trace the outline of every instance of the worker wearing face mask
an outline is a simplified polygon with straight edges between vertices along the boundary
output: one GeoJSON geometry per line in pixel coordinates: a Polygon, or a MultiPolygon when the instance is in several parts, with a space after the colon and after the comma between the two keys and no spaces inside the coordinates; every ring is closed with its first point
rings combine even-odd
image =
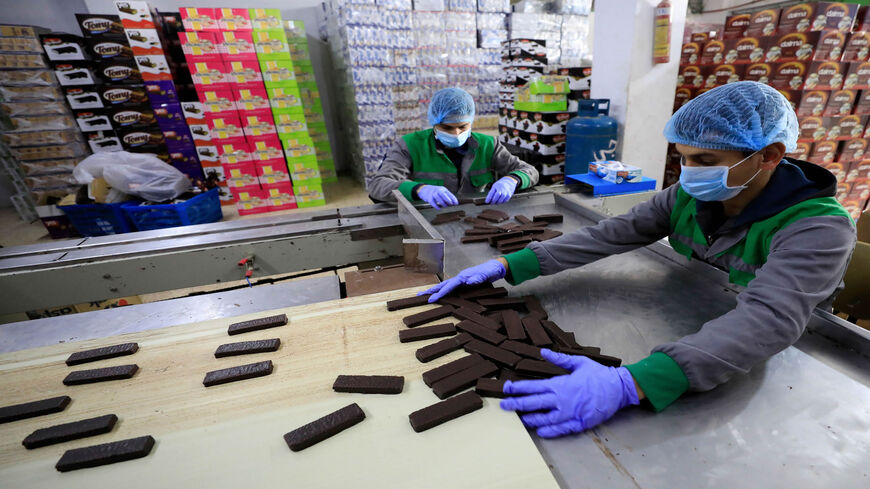
{"type": "Polygon", "coordinates": [[[790,103],[778,91],[757,82],[738,82],[713,89],[682,106],[667,123],[664,133],[682,155],[683,164],[679,182],[626,213],[547,242],[531,243],[526,249],[465,270],[427,291],[432,302],[461,284],[475,284],[506,278],[512,285],[648,245],[667,236],[673,249],[688,260],[702,260],[727,272],[730,281],[743,287],[734,310],[700,325],[695,333],[655,347],[648,357],[620,368],[606,367],[587,358],[542,350],[542,357],[572,373],[546,380],[506,382],[504,392],[510,396],[500,403],[503,409],[525,412],[523,421],[546,438],[582,431],[606,420],[622,408],[643,402],[658,412],[689,391],[708,391],[751,368],[794,343],[801,335],[815,306],[829,308],[838,291],[856,241],[855,223],[834,197],[837,181],[825,168],[783,156],[796,148],[798,124],[790,103]]]}
{"type": "Polygon", "coordinates": [[[512,155],[493,137],[471,131],[475,113],[474,102],[470,94],[459,88],[446,88],[434,93],[428,109],[428,119],[433,128],[408,134],[398,139],[370,183],[370,197],[376,201],[393,201],[391,192],[397,188],[408,200],[423,200],[438,209],[459,204],[457,195],[466,195],[487,191],[486,204],[504,204],[519,190],[530,188],[537,183],[539,176],[535,168],[512,155]]]}

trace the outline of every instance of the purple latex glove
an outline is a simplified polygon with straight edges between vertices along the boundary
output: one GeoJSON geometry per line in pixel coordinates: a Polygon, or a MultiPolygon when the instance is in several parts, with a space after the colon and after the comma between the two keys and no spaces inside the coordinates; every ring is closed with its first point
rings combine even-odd
{"type": "Polygon", "coordinates": [[[505,177],[501,178],[493,184],[485,200],[486,204],[500,204],[508,202],[513,195],[518,185],[517,180],[511,177],[505,177]]]}
{"type": "Polygon", "coordinates": [[[521,396],[505,398],[500,404],[503,410],[522,411],[544,411],[548,412],[524,414],[521,418],[526,427],[537,428],[537,434],[544,438],[552,438],[574,433],[578,433],[602,423],[626,406],[639,404],[638,395],[633,378],[625,367],[606,367],[586,357],[569,355],[554,352],[548,349],[542,349],[541,353],[544,359],[572,373],[544,380],[506,381],[503,390],[505,394],[521,396]]]}
{"type": "Polygon", "coordinates": [[[418,295],[427,294],[432,294],[428,301],[429,303],[433,303],[449,293],[460,285],[475,285],[487,282],[491,282],[505,277],[507,272],[504,266],[497,260],[493,259],[479,265],[462,270],[458,275],[442,282],[425,291],[419,293],[418,295]]]}
{"type": "Polygon", "coordinates": [[[428,185],[424,185],[417,190],[417,195],[423,200],[433,207],[437,209],[450,206],[454,206],[459,204],[458,199],[446,188],[442,186],[428,185]]]}

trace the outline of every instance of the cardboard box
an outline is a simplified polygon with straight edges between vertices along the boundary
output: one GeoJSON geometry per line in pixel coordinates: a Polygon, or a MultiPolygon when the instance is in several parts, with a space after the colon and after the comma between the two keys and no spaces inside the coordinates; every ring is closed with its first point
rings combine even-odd
{"type": "Polygon", "coordinates": [[[733,64],[751,64],[765,61],[766,54],[773,39],[766,37],[761,38],[751,37],[744,37],[733,41],[733,48],[727,52],[724,59],[724,63],[733,64]]]}
{"type": "Polygon", "coordinates": [[[854,24],[858,9],[858,5],[850,3],[838,2],[817,2],[816,18],[820,26],[821,16],[825,15],[825,25],[818,30],[836,30],[845,33],[850,32],[854,24]]]}
{"type": "Polygon", "coordinates": [[[783,8],[778,27],[778,33],[805,32],[821,30],[826,24],[826,17],[817,22],[815,14],[816,10],[814,4],[799,4],[783,8]]]}
{"type": "Polygon", "coordinates": [[[285,158],[295,158],[303,156],[316,156],[313,142],[307,135],[300,133],[294,133],[294,136],[285,135],[281,139],[284,148],[285,158]]]}
{"type": "Polygon", "coordinates": [[[751,18],[750,14],[739,14],[726,17],[725,23],[722,35],[723,39],[729,40],[732,39],[737,39],[745,36],[745,32],[749,27],[751,18]]]}
{"type": "Polygon", "coordinates": [[[851,114],[857,103],[858,90],[838,90],[830,93],[829,100],[822,115],[825,116],[841,116],[851,114]]]}
{"type": "Polygon", "coordinates": [[[297,208],[295,194],[294,196],[293,185],[289,182],[281,182],[262,185],[263,190],[268,194],[269,206],[270,211],[277,211],[297,208]]]}
{"type": "Polygon", "coordinates": [[[186,101],[181,103],[181,108],[185,118],[188,123],[195,123],[199,124],[203,123],[207,123],[206,110],[205,106],[200,102],[190,102],[186,101]]]}
{"type": "Polygon", "coordinates": [[[219,52],[224,61],[250,61],[257,62],[257,54],[253,39],[253,33],[250,31],[222,31],[218,33],[219,52]]]}
{"type": "Polygon", "coordinates": [[[100,85],[95,88],[104,106],[108,107],[115,106],[135,107],[148,103],[149,98],[144,85],[100,85]]]}
{"type": "Polygon", "coordinates": [[[281,87],[290,88],[295,88],[298,86],[294,70],[293,62],[289,60],[270,60],[260,62],[261,73],[266,88],[277,88],[281,87]]]}
{"type": "Polygon", "coordinates": [[[244,139],[244,133],[239,119],[235,112],[230,113],[223,113],[219,116],[208,116],[209,128],[212,138],[219,141],[231,138],[239,138],[244,139]]]}
{"type": "Polygon", "coordinates": [[[205,31],[190,31],[188,32],[179,32],[178,34],[182,49],[189,65],[198,62],[221,62],[220,43],[218,40],[218,33],[205,31]]]}
{"type": "Polygon", "coordinates": [[[163,131],[172,130],[187,130],[188,125],[185,118],[180,104],[174,103],[172,104],[160,104],[152,106],[154,114],[158,124],[163,131]]]}
{"type": "Polygon", "coordinates": [[[218,149],[216,145],[204,145],[202,146],[196,146],[197,157],[204,165],[208,163],[220,163],[220,155],[218,149]]]}
{"type": "Polygon", "coordinates": [[[540,112],[516,111],[515,127],[529,133],[534,133],[544,135],[564,134],[566,130],[567,122],[575,115],[570,112],[540,112]]]}
{"type": "Polygon", "coordinates": [[[120,130],[127,128],[153,128],[157,122],[154,112],[149,104],[143,104],[138,107],[121,107],[115,106],[107,110],[111,119],[113,129],[120,130]]]}
{"type": "Polygon", "coordinates": [[[800,61],[792,61],[781,63],[774,63],[774,72],[768,84],[774,88],[781,89],[801,90],[804,86],[804,81],[807,74],[807,63],[800,61]]]}
{"type": "Polygon", "coordinates": [[[235,192],[234,195],[237,200],[236,204],[237,210],[240,216],[269,212],[271,208],[268,191],[258,188],[256,189],[247,189],[235,192]]]}
{"type": "Polygon", "coordinates": [[[862,138],[857,138],[844,141],[836,161],[843,163],[850,162],[856,162],[862,160],[867,152],[870,140],[862,138]]]}
{"type": "Polygon", "coordinates": [[[86,109],[103,108],[103,104],[96,86],[87,86],[85,87],[70,87],[65,89],[64,92],[70,108],[74,110],[81,109],[86,109]]]}
{"type": "Polygon", "coordinates": [[[764,9],[751,14],[746,28],[745,35],[754,37],[769,36],[775,35],[781,12],[781,9],[764,9]]]}
{"type": "Polygon", "coordinates": [[[188,119],[188,127],[191,133],[195,146],[212,146],[211,140],[212,141],[210,130],[207,123],[198,124],[192,123],[188,119]]]}
{"type": "Polygon", "coordinates": [[[262,77],[259,63],[255,60],[248,60],[244,61],[230,61],[225,63],[225,69],[226,77],[230,83],[240,89],[245,88],[265,88],[262,77]]]}
{"type": "Polygon", "coordinates": [[[246,140],[250,148],[252,161],[257,162],[263,162],[278,159],[284,160],[284,151],[280,139],[275,135],[266,135],[262,136],[246,136],[246,140]]]}
{"type": "Polygon", "coordinates": [[[736,50],[733,49],[737,39],[714,39],[707,42],[701,50],[700,65],[707,66],[721,64],[725,62],[726,53],[733,51],[731,58],[733,61],[737,56],[736,50]]]}
{"type": "Polygon", "coordinates": [[[826,118],[815,116],[811,116],[807,117],[801,117],[798,119],[799,125],[799,130],[798,141],[822,141],[827,139],[828,127],[833,127],[831,120],[831,118],[826,118]]]}
{"type": "Polygon", "coordinates": [[[226,74],[227,69],[225,65],[222,61],[197,61],[188,65],[194,84],[209,87],[216,90],[221,89],[230,90],[229,79],[226,74]]]}
{"type": "Polygon", "coordinates": [[[849,69],[843,84],[843,89],[859,89],[861,90],[870,89],[870,62],[863,62],[861,63],[848,63],[849,69]]]}
{"type": "Polygon", "coordinates": [[[161,55],[139,55],[135,56],[135,60],[144,81],[152,81],[165,80],[172,81],[172,74],[168,63],[165,56],[161,55]]]}
{"type": "Polygon", "coordinates": [[[310,156],[302,156],[304,157],[287,158],[287,165],[291,179],[295,182],[322,183],[322,177],[320,171],[320,167],[316,157],[310,156]]]}
{"type": "Polygon", "coordinates": [[[819,41],[820,33],[816,32],[792,32],[790,33],[782,33],[770,40],[765,57],[766,62],[809,61],[814,59],[819,41]]]}
{"type": "Polygon", "coordinates": [[[107,131],[100,131],[83,133],[87,141],[90,148],[93,153],[110,152],[121,151],[123,148],[120,140],[116,135],[114,131],[111,130],[107,131]]]}
{"type": "Polygon", "coordinates": [[[126,59],[109,59],[96,62],[94,66],[94,71],[95,79],[105,84],[142,84],[144,80],[141,72],[134,60],[126,59]]]}
{"type": "Polygon", "coordinates": [[[831,92],[824,90],[813,90],[809,91],[804,91],[797,109],[797,113],[798,117],[815,116],[823,116],[830,97],[831,92]]]}
{"type": "Polygon", "coordinates": [[[121,21],[122,26],[126,29],[155,29],[155,23],[148,6],[147,2],[143,1],[114,1],[117,13],[121,21]]]}
{"type": "Polygon", "coordinates": [[[77,86],[94,85],[97,83],[97,79],[91,68],[91,63],[83,61],[70,61],[68,62],[62,62],[54,64],[54,72],[58,82],[62,86],[77,86]]]}
{"type": "Polygon", "coordinates": [[[787,153],[786,156],[796,159],[801,160],[807,160],[812,152],[813,144],[812,142],[796,142],[796,150],[790,153],[787,153]]]}
{"type": "Polygon", "coordinates": [[[820,35],[815,54],[814,59],[821,61],[841,61],[846,44],[848,34],[837,31],[822,31],[820,35]]]}
{"type": "Polygon", "coordinates": [[[711,37],[710,32],[693,32],[690,36],[690,42],[703,44],[707,42],[711,37]]]}
{"type": "Polygon", "coordinates": [[[864,90],[859,92],[859,95],[853,113],[861,115],[865,115],[870,114],[870,90],[864,90]]]}
{"type": "Polygon", "coordinates": [[[289,173],[288,174],[287,164],[283,158],[278,158],[276,159],[259,162],[255,162],[256,172],[257,170],[258,180],[261,186],[265,185],[291,181],[289,173]]]}
{"type": "Polygon", "coordinates": [[[218,31],[220,28],[217,16],[216,9],[212,8],[188,8],[179,8],[180,14],[185,31],[218,31]]]}
{"type": "Polygon", "coordinates": [[[56,61],[79,61],[88,59],[86,55],[85,40],[81,37],[69,34],[59,33],[40,34],[40,41],[44,51],[49,60],[56,61]]]}
{"type": "Polygon", "coordinates": [[[237,85],[232,85],[233,96],[236,101],[237,106],[239,110],[247,110],[270,109],[270,105],[266,89],[261,87],[253,88],[241,88],[237,85]]]}
{"type": "Polygon", "coordinates": [[[217,16],[219,29],[226,31],[250,31],[253,27],[251,22],[250,11],[246,8],[215,8],[217,16]]]}
{"type": "Polygon", "coordinates": [[[240,111],[240,117],[244,134],[251,137],[264,136],[279,133],[276,124],[277,120],[273,120],[271,112],[268,108],[248,111],[240,111]]]}
{"type": "Polygon", "coordinates": [[[743,80],[748,81],[755,81],[761,83],[767,84],[771,77],[775,66],[771,63],[756,63],[746,66],[743,76],[743,80]]]}
{"type": "Polygon", "coordinates": [[[866,180],[870,179],[870,161],[863,159],[856,161],[850,165],[846,177],[846,181],[853,182],[859,180],[866,180]]]}
{"type": "Polygon", "coordinates": [[[848,35],[848,39],[846,43],[841,61],[846,62],[864,62],[870,60],[870,31],[855,31],[848,35]]]}
{"type": "Polygon", "coordinates": [[[833,62],[829,61],[814,61],[809,65],[804,85],[805,90],[815,89],[824,90],[837,90],[842,87],[847,67],[846,63],[833,62]]]}
{"type": "Polygon", "coordinates": [[[114,38],[119,39],[125,37],[124,30],[120,17],[116,15],[84,14],[75,14],[81,33],[85,38],[94,37],[114,38]]]}
{"type": "Polygon", "coordinates": [[[197,94],[205,111],[206,115],[210,114],[225,113],[232,113],[236,112],[238,108],[232,90],[223,89],[213,90],[206,87],[197,87],[197,94]]]}
{"type": "Polygon", "coordinates": [[[254,30],[260,30],[279,29],[283,27],[280,9],[251,8],[249,11],[252,27],[254,30]]]}
{"type": "Polygon", "coordinates": [[[116,40],[107,40],[99,38],[91,38],[86,40],[86,51],[89,57],[94,60],[113,59],[133,59],[133,51],[126,41],[120,39],[116,40]]]}
{"type": "Polygon", "coordinates": [[[810,159],[814,161],[821,161],[826,163],[830,162],[834,162],[836,156],[838,152],[839,145],[839,141],[821,141],[814,143],[812,151],[809,156],[810,159]]]}
{"type": "MultiPolygon", "coordinates": [[[[246,163],[254,164],[251,159],[250,148],[244,140],[230,143],[219,141],[217,145],[220,156],[221,165],[234,165],[246,163]]],[[[255,170],[252,174],[256,175],[255,170]]]]}
{"type": "Polygon", "coordinates": [[[121,141],[122,145],[126,151],[142,153],[168,153],[165,143],[165,139],[161,131],[155,126],[152,128],[147,128],[143,129],[135,128],[119,130],[116,133],[121,141]]]}
{"type": "Polygon", "coordinates": [[[778,89],[777,91],[785,97],[791,104],[794,110],[797,111],[798,106],[802,100],[802,96],[806,93],[805,92],[794,90],[786,90],[778,89]]]}
{"type": "Polygon", "coordinates": [[[161,129],[167,147],[170,152],[186,152],[188,151],[195,154],[195,146],[193,140],[187,127],[182,128],[161,129]]]}
{"type": "Polygon", "coordinates": [[[108,109],[88,109],[74,112],[74,116],[79,127],[83,132],[100,131],[108,131],[113,129],[110,116],[108,109]]]}
{"type": "Polygon", "coordinates": [[[856,138],[861,138],[864,134],[868,116],[854,115],[849,115],[838,117],[831,117],[831,122],[829,126],[828,135],[828,140],[846,140],[856,138]]]}
{"type": "Polygon", "coordinates": [[[171,80],[160,80],[158,81],[147,81],[143,83],[151,104],[174,103],[179,101],[175,85],[171,80]]]}
{"type": "Polygon", "coordinates": [[[128,43],[134,55],[165,55],[157,29],[128,29],[125,32],[128,43]]]}
{"type": "Polygon", "coordinates": [[[305,208],[325,205],[326,201],[322,186],[315,184],[310,184],[306,182],[301,182],[294,185],[294,191],[296,198],[296,203],[299,208],[305,208]]]}
{"type": "Polygon", "coordinates": [[[274,114],[274,126],[279,136],[283,134],[290,134],[299,132],[303,132],[307,133],[308,129],[303,112],[288,113],[287,112],[274,114]]]}
{"type": "Polygon", "coordinates": [[[259,61],[272,60],[290,60],[290,56],[286,36],[283,29],[269,29],[267,30],[257,30],[253,31],[253,40],[259,61]]]}
{"type": "Polygon", "coordinates": [[[298,89],[294,88],[280,87],[270,88],[266,88],[273,114],[288,113],[302,112],[302,100],[300,95],[298,89]]]}

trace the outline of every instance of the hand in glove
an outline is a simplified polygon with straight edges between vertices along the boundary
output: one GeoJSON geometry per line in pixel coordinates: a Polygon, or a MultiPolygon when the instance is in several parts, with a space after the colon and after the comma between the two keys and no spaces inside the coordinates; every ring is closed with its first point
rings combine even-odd
{"type": "Polygon", "coordinates": [[[459,204],[458,199],[446,188],[442,186],[428,185],[424,185],[418,188],[417,193],[418,197],[437,209],[450,206],[454,206],[459,204]]]}
{"type": "Polygon", "coordinates": [[[485,200],[486,204],[500,204],[508,202],[513,195],[518,185],[517,180],[511,177],[506,176],[501,178],[493,184],[485,200]]]}
{"type": "Polygon", "coordinates": [[[570,374],[544,380],[506,381],[503,390],[505,394],[521,396],[506,398],[500,402],[501,409],[526,412],[547,410],[546,412],[525,414],[521,418],[525,426],[537,428],[537,434],[544,438],[552,438],[583,431],[604,422],[622,408],[640,403],[633,378],[625,367],[606,367],[586,357],[561,354],[542,348],[541,354],[545,360],[570,371],[570,374]]]}
{"type": "Polygon", "coordinates": [[[448,294],[460,285],[477,285],[486,282],[492,282],[499,279],[504,278],[507,272],[503,264],[494,259],[479,265],[462,270],[459,274],[452,278],[448,279],[433,287],[417,295],[432,294],[427,302],[433,303],[448,294]]]}

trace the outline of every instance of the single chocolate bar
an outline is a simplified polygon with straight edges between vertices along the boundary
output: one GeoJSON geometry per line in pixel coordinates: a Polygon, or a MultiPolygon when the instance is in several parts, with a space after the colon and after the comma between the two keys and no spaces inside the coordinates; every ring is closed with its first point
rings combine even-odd
{"type": "Polygon", "coordinates": [[[442,306],[424,311],[419,313],[404,317],[402,322],[408,327],[414,327],[449,316],[453,313],[454,309],[452,306],[446,305],[442,305],[442,306]]]}
{"type": "Polygon", "coordinates": [[[541,214],[533,216],[533,222],[558,223],[563,223],[563,214],[541,214]]]}
{"type": "Polygon", "coordinates": [[[67,450],[55,466],[58,471],[63,472],[84,468],[100,466],[144,457],[148,455],[153,447],[155,442],[154,438],[149,435],[75,449],[67,450]]]}
{"type": "Polygon", "coordinates": [[[515,369],[518,374],[522,375],[548,378],[550,377],[569,374],[570,372],[549,362],[541,360],[523,359],[517,363],[515,369]]]}
{"type": "Polygon", "coordinates": [[[488,241],[489,238],[497,235],[491,234],[484,235],[475,235],[462,237],[459,241],[463,244],[482,242],[488,241]]]}
{"type": "Polygon", "coordinates": [[[78,385],[105,381],[125,379],[131,378],[138,370],[138,366],[134,364],[125,365],[70,372],[62,382],[66,385],[78,385]]]}
{"type": "Polygon", "coordinates": [[[404,330],[399,331],[399,339],[401,343],[426,340],[436,338],[440,338],[448,336],[452,336],[456,334],[456,327],[451,323],[441,323],[441,324],[404,330]]]}
{"type": "Polygon", "coordinates": [[[456,308],[462,308],[478,313],[482,313],[486,311],[486,308],[479,304],[463,299],[459,297],[451,296],[443,297],[437,302],[440,304],[445,304],[453,306],[456,308]]]}
{"type": "Polygon", "coordinates": [[[249,354],[277,351],[280,345],[280,338],[269,339],[238,342],[220,345],[216,350],[214,354],[216,358],[249,354]]]}
{"type": "Polygon", "coordinates": [[[453,395],[474,386],[478,378],[494,375],[498,372],[498,367],[494,364],[488,361],[484,361],[447,377],[435,383],[432,387],[433,392],[441,399],[445,399],[453,395]]]}
{"type": "Polygon", "coordinates": [[[493,225],[488,223],[484,224],[478,224],[474,225],[472,229],[475,230],[482,231],[486,230],[491,232],[492,234],[504,232],[505,230],[498,226],[493,225]]]}
{"type": "Polygon", "coordinates": [[[532,242],[531,238],[524,236],[502,240],[497,241],[496,245],[499,249],[503,248],[522,245],[524,246],[532,242]]]}
{"type": "Polygon", "coordinates": [[[588,347],[582,346],[578,348],[572,347],[556,347],[555,351],[562,353],[573,355],[592,356],[600,355],[600,348],[596,347],[588,347]]]}
{"type": "Polygon", "coordinates": [[[522,325],[522,321],[518,312],[514,310],[509,309],[502,311],[502,317],[505,327],[508,339],[513,340],[525,340],[527,336],[522,325]]]}
{"type": "Polygon", "coordinates": [[[490,310],[501,310],[505,309],[522,310],[526,309],[526,300],[520,297],[503,297],[499,298],[486,298],[478,299],[477,302],[482,306],[490,310]]]}
{"type": "Polygon", "coordinates": [[[552,342],[544,329],[541,325],[540,320],[536,317],[528,316],[522,319],[523,326],[532,344],[538,347],[548,347],[552,345],[552,342]]]}
{"type": "Polygon", "coordinates": [[[489,222],[482,219],[480,219],[476,217],[465,217],[462,222],[467,222],[471,224],[476,226],[479,225],[487,225],[491,224],[489,222]]]}
{"type": "Polygon", "coordinates": [[[479,378],[475,386],[475,391],[478,395],[486,397],[504,398],[508,396],[503,391],[505,380],[500,380],[489,378],[479,378]]]}
{"type": "Polygon", "coordinates": [[[471,321],[486,327],[494,331],[498,331],[501,327],[500,323],[492,319],[486,317],[467,309],[460,308],[452,311],[452,315],[458,319],[471,321]]]}
{"type": "Polygon", "coordinates": [[[497,248],[499,253],[504,254],[508,254],[519,251],[526,248],[526,244],[516,244],[518,245],[513,245],[502,247],[497,248]]]}
{"type": "Polygon", "coordinates": [[[544,241],[556,238],[562,235],[562,232],[553,230],[545,229],[544,231],[536,233],[531,234],[530,237],[535,241],[544,241]]]}
{"type": "Polygon", "coordinates": [[[8,406],[0,407],[0,424],[63,411],[72,399],[68,396],[59,396],[51,398],[8,406]]]}
{"type": "Polygon", "coordinates": [[[277,315],[231,324],[228,329],[228,334],[233,335],[271,328],[285,325],[289,322],[286,314],[277,315]]]}
{"type": "Polygon", "coordinates": [[[522,225],[529,224],[533,223],[533,220],[523,215],[515,215],[513,219],[522,225]]]}
{"type": "Polygon", "coordinates": [[[588,354],[587,357],[597,362],[609,367],[619,367],[623,361],[620,358],[606,355],[596,355],[588,354]]]}
{"type": "Polygon", "coordinates": [[[423,373],[422,378],[425,384],[430,387],[440,380],[460,371],[470,367],[477,363],[481,363],[485,361],[480,355],[472,354],[452,361],[423,373]]]}
{"type": "Polygon", "coordinates": [[[32,449],[96,435],[110,432],[116,423],[118,418],[115,414],[101,416],[58,425],[36,430],[26,437],[22,443],[27,449],[32,449]]]}
{"type": "Polygon", "coordinates": [[[393,300],[387,302],[387,311],[393,311],[420,306],[427,305],[430,294],[425,294],[401,299],[393,300]]]}
{"type": "Polygon", "coordinates": [[[465,231],[465,236],[482,236],[484,235],[489,236],[493,236],[499,232],[498,228],[484,229],[474,228],[465,231]]]}
{"type": "Polygon", "coordinates": [[[420,348],[415,352],[415,356],[420,362],[425,363],[457,350],[461,349],[463,345],[473,338],[467,333],[462,333],[454,337],[446,339],[420,348]]]}
{"type": "Polygon", "coordinates": [[[336,379],[333,385],[333,391],[338,392],[373,394],[399,394],[403,391],[404,377],[400,376],[366,375],[339,375],[336,379]]]}
{"type": "Polygon", "coordinates": [[[541,324],[553,341],[555,345],[563,347],[580,347],[574,340],[573,335],[571,335],[560,328],[552,321],[542,319],[541,324]]]}
{"type": "Polygon", "coordinates": [[[494,209],[490,208],[481,212],[478,216],[479,217],[482,215],[490,216],[498,218],[502,220],[506,220],[510,217],[507,213],[494,209]]]}
{"type": "Polygon", "coordinates": [[[491,329],[469,320],[463,320],[456,325],[456,328],[466,332],[475,337],[493,344],[498,344],[505,340],[505,336],[491,329]]]}
{"type": "Polygon", "coordinates": [[[519,225],[512,229],[515,231],[520,231],[526,234],[542,233],[547,229],[544,224],[534,223],[536,224],[523,225],[519,225]]]}
{"type": "Polygon", "coordinates": [[[138,343],[126,343],[111,346],[98,348],[79,352],[72,353],[65,362],[69,366],[95,361],[133,354],[138,350],[138,343]]]}
{"type": "Polygon", "coordinates": [[[271,374],[273,369],[271,360],[253,363],[212,371],[208,372],[205,377],[203,382],[204,386],[208,387],[236,381],[259,377],[271,374]]]}
{"type": "Polygon", "coordinates": [[[503,349],[522,356],[538,360],[544,360],[541,355],[540,348],[517,341],[507,340],[498,345],[498,346],[503,349]]]}
{"type": "Polygon", "coordinates": [[[491,236],[488,241],[491,246],[496,246],[499,242],[515,238],[519,238],[523,237],[523,233],[519,231],[508,231],[491,236]]]}
{"type": "Polygon", "coordinates": [[[284,439],[289,448],[295,452],[300,451],[337,434],[351,427],[365,419],[365,414],[357,404],[353,403],[285,434],[284,439]]]}
{"type": "Polygon", "coordinates": [[[470,290],[459,293],[460,297],[467,300],[478,300],[484,298],[502,297],[507,295],[508,291],[503,287],[498,287],[494,288],[477,290],[470,290]]]}
{"type": "Polygon", "coordinates": [[[437,225],[450,222],[458,221],[465,217],[466,213],[462,209],[457,211],[447,212],[439,214],[430,222],[434,225],[437,225]]]}
{"type": "Polygon", "coordinates": [[[536,313],[539,315],[539,319],[547,319],[548,315],[546,311],[542,306],[539,300],[536,296],[532,295],[527,295],[522,297],[526,302],[526,307],[529,313],[536,313]]]}
{"type": "Polygon", "coordinates": [[[490,311],[483,313],[484,317],[493,320],[499,324],[499,332],[504,328],[504,322],[502,316],[502,311],[497,310],[495,311],[490,311]]]}
{"type": "Polygon", "coordinates": [[[414,412],[409,415],[409,420],[411,425],[415,432],[421,432],[482,408],[483,402],[479,395],[473,392],[468,392],[434,404],[414,412]]]}
{"type": "Polygon", "coordinates": [[[502,365],[512,367],[522,360],[521,357],[509,351],[500,348],[491,344],[478,340],[473,340],[465,344],[464,348],[467,352],[479,354],[483,357],[494,361],[502,365]]]}

